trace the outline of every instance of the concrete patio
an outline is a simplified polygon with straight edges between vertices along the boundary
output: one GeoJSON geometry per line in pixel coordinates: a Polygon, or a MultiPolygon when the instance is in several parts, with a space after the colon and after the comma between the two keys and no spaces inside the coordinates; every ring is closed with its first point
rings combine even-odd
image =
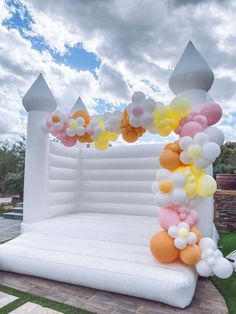
{"type": "MultiPolygon", "coordinates": [[[[0,284],[8,286],[56,301],[61,302],[76,307],[97,313],[106,314],[130,313],[147,314],[167,313],[168,314],[174,313],[201,314],[209,313],[220,314],[228,313],[224,299],[209,279],[205,279],[199,278],[196,291],[193,301],[187,309],[183,310],[171,307],[160,303],[132,297],[106,292],[79,286],[72,285],[34,277],[12,273],[0,271],[0,284]]],[[[0,218],[0,241],[5,241],[14,238],[20,234],[20,222],[15,220],[0,218]]]]}

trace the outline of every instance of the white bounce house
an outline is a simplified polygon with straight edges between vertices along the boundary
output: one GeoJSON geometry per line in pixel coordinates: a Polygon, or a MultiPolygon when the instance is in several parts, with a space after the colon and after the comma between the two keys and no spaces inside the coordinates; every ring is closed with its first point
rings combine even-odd
{"type": "MultiPolygon", "coordinates": [[[[64,146],[60,143],[49,141],[49,135],[45,127],[46,117],[56,109],[56,102],[41,74],[23,99],[23,104],[28,113],[27,150],[26,159],[24,201],[24,217],[20,236],[0,246],[0,269],[8,271],[31,275],[94,288],[163,302],[173,306],[184,308],[190,304],[194,294],[198,275],[194,268],[178,262],[164,264],[156,261],[150,253],[149,246],[150,237],[158,230],[158,208],[154,203],[151,188],[157,168],[157,157],[162,151],[164,144],[132,145],[114,146],[105,151],[100,151],[80,145],[70,148],[64,146]]],[[[196,109],[198,104],[212,99],[208,92],[213,83],[214,76],[209,66],[190,42],[170,78],[169,85],[174,94],[186,97],[196,109]]],[[[203,235],[217,240],[217,235],[213,223],[213,197],[204,197],[195,202],[194,208],[199,214],[198,228],[203,235]]]]}

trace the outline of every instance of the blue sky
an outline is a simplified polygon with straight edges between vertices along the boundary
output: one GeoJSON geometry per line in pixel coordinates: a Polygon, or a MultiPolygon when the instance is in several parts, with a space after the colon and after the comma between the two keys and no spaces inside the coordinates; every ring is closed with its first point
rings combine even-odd
{"type": "Polygon", "coordinates": [[[88,70],[95,74],[95,69],[100,67],[101,61],[95,54],[87,51],[83,48],[83,44],[81,43],[76,44],[74,47],[67,47],[66,53],[62,54],[50,48],[42,36],[38,36],[35,34],[31,35],[32,29],[31,25],[35,22],[26,6],[19,1],[13,0],[7,0],[6,3],[12,11],[12,15],[6,19],[1,23],[9,29],[17,29],[20,33],[22,37],[30,41],[33,49],[40,51],[48,51],[52,55],[54,59],[57,63],[61,63],[66,65],[77,70],[88,70]]]}

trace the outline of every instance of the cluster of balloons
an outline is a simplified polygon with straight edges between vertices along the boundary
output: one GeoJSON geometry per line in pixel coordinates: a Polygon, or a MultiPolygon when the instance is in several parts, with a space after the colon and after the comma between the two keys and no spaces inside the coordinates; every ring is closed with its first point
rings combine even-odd
{"type": "Polygon", "coordinates": [[[198,112],[190,112],[191,106],[183,99],[177,97],[166,107],[157,104],[157,109],[153,112],[155,124],[159,134],[166,136],[173,130],[180,136],[178,140],[165,146],[159,158],[159,168],[156,173],[156,180],[152,186],[155,202],[160,207],[159,214],[159,224],[163,230],[153,235],[150,242],[150,248],[151,252],[156,259],[163,263],[169,263],[180,259],[185,264],[194,266],[199,274],[203,276],[208,276],[215,275],[221,278],[228,278],[233,273],[233,268],[230,262],[224,258],[222,254],[218,249],[214,241],[209,238],[202,238],[201,233],[196,226],[199,217],[196,211],[191,208],[192,202],[195,198],[212,196],[216,190],[216,183],[213,177],[206,174],[206,168],[213,163],[220,153],[220,147],[224,141],[224,136],[222,132],[212,125],[219,121],[222,114],[222,110],[218,104],[214,103],[203,104],[198,112]],[[168,114],[170,119],[168,124],[166,118],[168,114]],[[159,129],[160,125],[164,127],[159,129]]]}

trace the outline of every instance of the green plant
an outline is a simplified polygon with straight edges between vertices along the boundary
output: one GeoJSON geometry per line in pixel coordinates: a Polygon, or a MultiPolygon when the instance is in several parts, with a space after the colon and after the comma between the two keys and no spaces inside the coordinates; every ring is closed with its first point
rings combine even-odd
{"type": "Polygon", "coordinates": [[[21,172],[19,173],[8,173],[4,181],[4,188],[5,192],[11,195],[14,194],[19,194],[22,198],[23,194],[24,176],[25,175],[21,172]]]}
{"type": "Polygon", "coordinates": [[[218,173],[229,173],[231,174],[236,172],[236,142],[226,142],[221,148],[221,153],[217,159],[215,161],[213,165],[213,170],[214,176],[215,178],[218,173]]]}
{"type": "MultiPolygon", "coordinates": [[[[236,297],[235,299],[236,293],[236,273],[234,272],[232,276],[230,278],[226,279],[221,279],[217,277],[216,276],[212,277],[212,281],[216,287],[220,292],[223,296],[225,300],[230,314],[236,314],[236,297]]],[[[228,254],[234,250],[235,250],[236,237],[236,233],[228,233],[220,235],[220,239],[218,245],[221,251],[223,252],[224,256],[228,255],[228,254]]]]}
{"type": "Polygon", "coordinates": [[[23,134],[18,141],[13,142],[12,140],[4,140],[0,141],[0,193],[6,194],[7,193],[12,193],[10,192],[13,188],[13,193],[17,193],[18,189],[21,193],[23,190],[23,176],[25,164],[25,156],[26,140],[23,134]]]}

